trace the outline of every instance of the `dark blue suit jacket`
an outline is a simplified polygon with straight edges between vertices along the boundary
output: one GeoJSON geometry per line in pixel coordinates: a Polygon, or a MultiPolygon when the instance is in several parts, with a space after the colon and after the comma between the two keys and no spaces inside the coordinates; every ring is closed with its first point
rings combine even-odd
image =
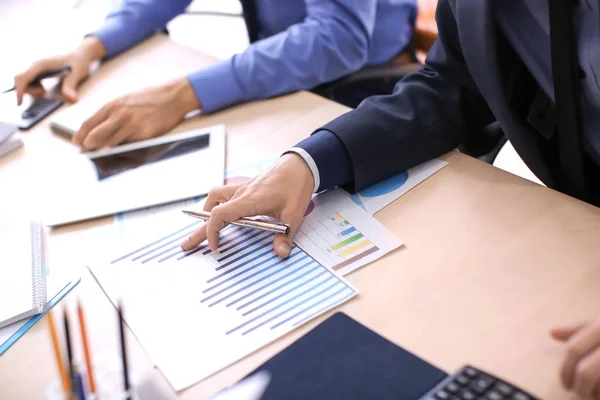
{"type": "MultiPolygon", "coordinates": [[[[559,175],[555,141],[547,139],[527,123],[516,110],[507,88],[514,75],[522,72],[522,63],[496,26],[491,0],[440,0],[436,16],[440,35],[428,55],[426,65],[397,84],[392,95],[368,98],[355,110],[341,116],[321,128],[333,133],[343,145],[339,149],[315,155],[322,178],[321,190],[333,185],[349,184],[351,190],[363,189],[389,176],[455,149],[471,135],[479,134],[482,128],[491,122],[498,121],[506,135],[528,166],[547,186],[555,188],[559,175]],[[340,158],[350,163],[351,178],[330,172],[336,167],[327,163],[340,158]]],[[[312,156],[319,145],[315,137],[324,134],[320,132],[310,139],[307,145],[301,144],[312,156]]]]}

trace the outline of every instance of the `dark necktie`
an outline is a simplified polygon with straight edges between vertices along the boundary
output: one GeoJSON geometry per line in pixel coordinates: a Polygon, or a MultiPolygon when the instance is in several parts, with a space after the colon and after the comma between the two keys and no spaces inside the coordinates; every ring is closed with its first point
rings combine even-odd
{"type": "Polygon", "coordinates": [[[585,187],[582,139],[579,70],[579,65],[577,57],[577,44],[573,27],[573,8],[577,3],[572,0],[549,0],[550,32],[552,70],[556,109],[558,156],[562,174],[558,187],[563,192],[577,198],[585,200],[585,187]]]}
{"type": "Polygon", "coordinates": [[[240,0],[247,29],[250,43],[256,42],[259,38],[259,26],[257,13],[256,6],[253,0],[240,0]]]}

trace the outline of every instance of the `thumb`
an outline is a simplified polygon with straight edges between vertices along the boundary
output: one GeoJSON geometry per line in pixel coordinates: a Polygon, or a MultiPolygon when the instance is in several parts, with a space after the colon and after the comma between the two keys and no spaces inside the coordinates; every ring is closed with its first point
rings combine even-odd
{"type": "Polygon", "coordinates": [[[76,89],[78,84],[83,78],[82,74],[75,71],[70,72],[64,79],[62,83],[62,88],[61,90],[62,94],[68,101],[73,103],[77,101],[77,93],[76,89]]]}
{"type": "Polygon", "coordinates": [[[280,258],[287,258],[289,255],[293,246],[293,239],[302,219],[304,213],[304,209],[299,210],[284,210],[281,215],[280,222],[289,225],[290,229],[288,234],[283,234],[279,233],[275,235],[273,245],[275,251],[280,258]]]}
{"type": "Polygon", "coordinates": [[[559,341],[564,342],[568,340],[576,333],[586,325],[586,323],[575,324],[570,326],[560,327],[553,328],[550,333],[554,339],[559,341]]]}

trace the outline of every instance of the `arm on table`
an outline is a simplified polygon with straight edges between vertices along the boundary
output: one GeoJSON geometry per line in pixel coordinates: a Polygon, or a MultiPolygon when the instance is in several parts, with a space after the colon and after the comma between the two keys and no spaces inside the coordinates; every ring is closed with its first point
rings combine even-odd
{"type": "MultiPolygon", "coordinates": [[[[283,32],[253,43],[245,52],[191,74],[189,78],[205,111],[212,112],[238,103],[267,98],[298,90],[312,88],[322,83],[331,81],[361,68],[366,64],[368,57],[375,24],[377,0],[340,0],[336,1],[312,0],[306,2],[306,17],[302,22],[292,25],[283,32]]],[[[409,24],[412,13],[407,8],[405,21],[397,22],[409,24]]]]}
{"type": "Polygon", "coordinates": [[[456,22],[448,0],[439,2],[436,18],[440,32],[438,38],[429,53],[425,65],[418,71],[407,76],[396,85],[393,94],[368,98],[355,110],[347,113],[327,124],[318,131],[329,131],[339,139],[338,145],[329,145],[331,154],[344,154],[338,147],[343,146],[350,158],[352,175],[349,179],[333,170],[334,166],[313,155],[318,144],[312,143],[308,147],[303,141],[297,145],[313,157],[321,178],[320,190],[345,185],[352,191],[361,190],[381,180],[445,153],[457,147],[468,137],[481,131],[482,127],[492,122],[494,118],[472,79],[466,65],[461,51],[456,22]],[[329,179],[323,179],[323,175],[330,175],[329,179]]]}
{"type": "Polygon", "coordinates": [[[157,31],[164,29],[167,23],[172,19],[183,12],[192,0],[125,0],[118,8],[107,16],[104,25],[98,30],[90,35],[98,37],[104,44],[106,51],[105,57],[112,57],[119,54],[145,39],[157,31]]]}

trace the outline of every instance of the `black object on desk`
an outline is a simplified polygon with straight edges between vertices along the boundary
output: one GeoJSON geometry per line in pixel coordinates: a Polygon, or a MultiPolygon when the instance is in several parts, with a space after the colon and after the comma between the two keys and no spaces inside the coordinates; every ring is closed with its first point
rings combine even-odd
{"type": "Polygon", "coordinates": [[[537,400],[534,396],[500,379],[477,368],[470,366],[465,366],[446,378],[419,400],[476,400],[480,399],[489,400],[537,400]]]}
{"type": "Polygon", "coordinates": [[[59,107],[64,104],[64,100],[41,97],[35,100],[21,115],[21,119],[18,123],[19,129],[26,130],[32,127],[59,107]]]}
{"type": "Polygon", "coordinates": [[[447,376],[443,371],[401,348],[355,321],[343,313],[337,313],[268,361],[251,374],[263,370],[271,374],[271,380],[261,400],[280,399],[292,400],[319,399],[375,399],[414,400],[423,395],[447,376]]]}

